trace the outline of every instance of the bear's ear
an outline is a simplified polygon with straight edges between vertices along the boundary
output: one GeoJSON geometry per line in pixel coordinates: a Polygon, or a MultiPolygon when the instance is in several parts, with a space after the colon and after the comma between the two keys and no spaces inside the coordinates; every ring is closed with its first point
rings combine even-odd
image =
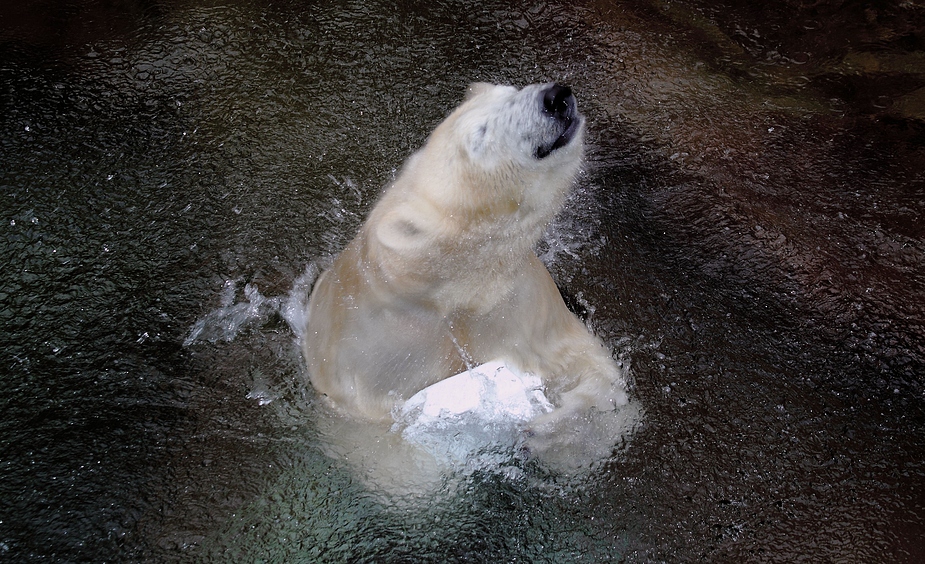
{"type": "Polygon", "coordinates": [[[426,246],[431,237],[427,229],[427,217],[413,217],[418,210],[411,210],[404,208],[400,210],[393,210],[380,219],[379,223],[374,229],[375,236],[380,244],[395,252],[412,252],[426,246]]]}
{"type": "Polygon", "coordinates": [[[470,156],[474,158],[481,158],[488,148],[487,127],[485,124],[481,124],[469,132],[466,136],[466,148],[470,156]]]}
{"type": "Polygon", "coordinates": [[[491,83],[481,82],[476,82],[470,84],[467,89],[466,95],[464,101],[472,98],[489,90],[495,86],[491,83]]]}

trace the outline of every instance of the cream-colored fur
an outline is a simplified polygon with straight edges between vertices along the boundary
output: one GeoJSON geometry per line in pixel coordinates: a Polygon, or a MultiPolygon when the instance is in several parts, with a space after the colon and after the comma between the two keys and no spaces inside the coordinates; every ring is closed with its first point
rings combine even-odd
{"type": "Polygon", "coordinates": [[[318,280],[311,296],[304,349],[312,385],[342,411],[371,420],[389,421],[392,407],[424,388],[474,365],[498,358],[541,377],[557,409],[534,423],[541,430],[568,416],[596,410],[611,410],[627,402],[620,370],[603,344],[567,309],[551,277],[532,249],[557,212],[580,166],[584,123],[571,98],[556,101],[561,114],[549,111],[550,85],[535,85],[519,90],[510,87],[474,84],[464,102],[438,126],[422,149],[412,156],[366,220],[357,236],[318,280]]]}

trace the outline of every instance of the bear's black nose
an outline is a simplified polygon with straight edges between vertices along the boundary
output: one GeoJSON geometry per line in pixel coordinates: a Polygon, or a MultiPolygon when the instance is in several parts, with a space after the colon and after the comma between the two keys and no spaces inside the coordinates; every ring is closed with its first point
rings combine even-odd
{"type": "Polygon", "coordinates": [[[545,90],[543,97],[543,103],[544,111],[554,117],[559,118],[569,118],[575,105],[575,101],[570,88],[566,86],[562,86],[558,84],[554,84],[545,90]]]}

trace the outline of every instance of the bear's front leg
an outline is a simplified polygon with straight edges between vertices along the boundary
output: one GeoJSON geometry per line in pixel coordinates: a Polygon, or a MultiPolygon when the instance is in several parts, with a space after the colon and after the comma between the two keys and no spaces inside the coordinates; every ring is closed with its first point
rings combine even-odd
{"type": "Polygon", "coordinates": [[[526,428],[522,446],[529,455],[538,459],[552,470],[567,473],[586,470],[593,465],[610,458],[617,447],[637,423],[641,414],[639,406],[628,401],[623,375],[619,367],[599,341],[584,329],[583,323],[575,319],[583,331],[584,345],[577,345],[574,339],[567,339],[568,347],[559,349],[561,355],[549,361],[562,371],[559,378],[551,377],[547,379],[547,396],[555,406],[554,410],[536,417],[526,428]]]}
{"type": "Polygon", "coordinates": [[[503,343],[504,350],[494,353],[524,371],[539,375],[543,380],[547,397],[554,405],[555,409],[534,419],[527,428],[526,449],[544,460],[577,461],[606,458],[622,435],[624,424],[638,409],[629,405],[623,372],[607,348],[566,306],[548,272],[539,260],[534,258],[521,273],[512,296],[507,305],[493,312],[499,338],[494,343],[503,343]]]}

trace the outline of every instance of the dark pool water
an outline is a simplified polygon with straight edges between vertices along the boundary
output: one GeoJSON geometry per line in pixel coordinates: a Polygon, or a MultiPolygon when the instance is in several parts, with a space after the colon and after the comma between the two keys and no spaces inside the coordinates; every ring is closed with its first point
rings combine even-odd
{"type": "Polygon", "coordinates": [[[238,1],[89,2],[20,2],[0,8],[0,266],[0,561],[364,562],[922,562],[925,554],[925,9],[913,2],[642,2],[439,2],[435,3],[238,1]],[[456,490],[410,501],[375,495],[344,464],[326,456],[307,412],[315,405],[292,332],[279,312],[308,267],[331,256],[349,241],[382,186],[474,80],[523,84],[550,80],[571,84],[589,121],[588,162],[573,199],[540,248],[562,288],[589,306],[592,326],[627,364],[645,419],[633,437],[588,478],[572,482],[528,468],[523,480],[473,475],[456,490]]]}

